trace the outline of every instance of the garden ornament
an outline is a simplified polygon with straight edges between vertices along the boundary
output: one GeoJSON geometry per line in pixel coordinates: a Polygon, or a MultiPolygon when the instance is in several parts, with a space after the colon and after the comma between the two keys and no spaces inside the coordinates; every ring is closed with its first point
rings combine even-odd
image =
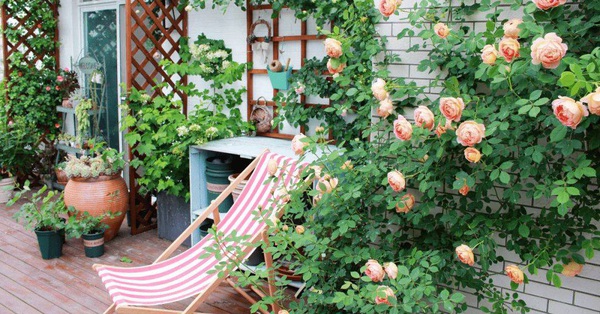
{"type": "Polygon", "coordinates": [[[247,38],[247,43],[252,46],[252,51],[261,53],[261,57],[264,59],[263,63],[267,63],[267,59],[268,57],[267,52],[270,46],[271,40],[271,25],[265,20],[260,18],[252,24],[250,30],[250,34],[247,38]],[[264,24],[267,28],[268,33],[267,36],[259,37],[254,34],[256,26],[264,24]]]}

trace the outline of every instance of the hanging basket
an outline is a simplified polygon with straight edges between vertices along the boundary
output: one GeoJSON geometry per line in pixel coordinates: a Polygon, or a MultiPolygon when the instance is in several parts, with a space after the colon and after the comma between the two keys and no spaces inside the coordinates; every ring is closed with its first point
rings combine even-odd
{"type": "Polygon", "coordinates": [[[265,133],[271,131],[273,118],[267,106],[267,100],[262,96],[257,99],[257,102],[252,111],[250,115],[250,120],[254,123],[256,127],[256,131],[260,133],[265,133]],[[261,98],[264,101],[261,105],[261,98]]]}

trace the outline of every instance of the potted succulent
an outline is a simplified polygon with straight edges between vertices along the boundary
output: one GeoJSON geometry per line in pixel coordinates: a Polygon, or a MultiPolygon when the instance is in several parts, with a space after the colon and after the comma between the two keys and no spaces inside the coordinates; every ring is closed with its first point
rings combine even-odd
{"type": "Polygon", "coordinates": [[[68,68],[63,68],[65,69],[60,69],[56,79],[57,83],[57,89],[61,92],[62,100],[62,106],[65,107],[72,108],[72,104],[70,98],[71,94],[75,92],[80,86],[78,81],[77,72],[73,71],[68,68]]]}
{"type": "Polygon", "coordinates": [[[83,240],[85,256],[90,258],[99,257],[104,254],[104,235],[105,231],[109,226],[103,222],[103,219],[108,218],[113,218],[121,214],[120,212],[114,213],[107,211],[98,216],[94,216],[87,212],[80,212],[79,214],[70,216],[67,222],[66,231],[66,236],[74,238],[82,238],[83,240]]]}
{"type": "Polygon", "coordinates": [[[66,206],[63,200],[63,194],[55,191],[48,190],[46,185],[36,192],[31,193],[29,186],[29,182],[26,182],[22,190],[16,193],[15,197],[6,204],[11,206],[21,199],[25,199],[26,201],[15,214],[14,217],[18,222],[24,222],[24,227],[29,230],[33,230],[36,234],[41,254],[43,259],[51,259],[60,257],[62,254],[62,246],[64,242],[64,231],[66,223],[65,217],[71,209],[66,206]]]}
{"type": "MultiPolygon", "coordinates": [[[[128,210],[128,189],[124,180],[121,176],[121,172],[125,164],[123,154],[111,148],[105,148],[105,143],[95,143],[89,155],[79,156],[69,155],[64,170],[69,179],[65,189],[65,202],[68,206],[72,206],[79,212],[88,212],[93,216],[100,216],[107,210],[113,213],[119,212],[123,214],[128,210]]],[[[109,226],[104,235],[105,242],[111,240],[117,233],[125,215],[111,217],[105,217],[101,220],[109,226]]]]}

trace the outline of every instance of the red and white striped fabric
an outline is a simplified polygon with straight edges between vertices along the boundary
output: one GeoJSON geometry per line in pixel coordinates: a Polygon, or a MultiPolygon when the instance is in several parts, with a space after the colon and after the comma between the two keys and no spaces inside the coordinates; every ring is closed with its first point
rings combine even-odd
{"type": "MultiPolygon", "coordinates": [[[[147,266],[126,268],[122,267],[102,266],[97,269],[99,275],[116,305],[141,305],[146,306],[170,303],[200,294],[217,280],[217,271],[210,274],[206,273],[215,267],[222,260],[217,260],[214,255],[199,260],[199,256],[204,255],[207,247],[212,247],[216,244],[213,236],[209,234],[194,246],[181,254],[164,261],[147,266]]],[[[263,217],[270,217],[282,202],[282,197],[274,197],[274,191],[282,187],[291,188],[298,180],[300,168],[294,159],[271,153],[265,153],[259,161],[250,179],[236,202],[217,226],[217,230],[224,234],[223,238],[235,231],[238,236],[248,235],[253,236],[263,231],[266,226],[263,219],[256,219],[255,211],[260,207],[263,217]],[[268,163],[270,159],[276,160],[279,167],[282,171],[277,171],[278,180],[269,180],[268,163]]]]}

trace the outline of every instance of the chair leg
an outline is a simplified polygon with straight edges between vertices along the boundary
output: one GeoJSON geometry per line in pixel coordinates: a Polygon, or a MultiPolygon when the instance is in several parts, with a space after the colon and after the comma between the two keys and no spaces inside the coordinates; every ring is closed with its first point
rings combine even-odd
{"type": "Polygon", "coordinates": [[[115,302],[114,304],[113,302],[110,307],[105,310],[104,314],[109,314],[115,312],[116,306],[115,302]]]}
{"type": "MultiPolygon", "coordinates": [[[[265,265],[268,270],[268,286],[269,296],[273,297],[276,291],[275,280],[275,274],[273,268],[273,261],[272,254],[264,250],[265,265]]],[[[264,230],[262,234],[263,241],[268,247],[269,243],[268,236],[268,231],[264,230]]],[[[272,309],[274,313],[279,313],[280,308],[277,302],[273,302],[272,309]]]]}
{"type": "MultiPolygon", "coordinates": [[[[239,287],[238,287],[234,281],[229,278],[225,279],[229,285],[237,292],[241,295],[247,300],[251,303],[254,304],[258,302],[257,300],[253,298],[245,291],[239,287]]],[[[268,314],[270,313],[264,310],[260,309],[259,310],[260,312],[264,314],[268,314]]],[[[256,292],[254,289],[252,290],[256,292]]]]}

